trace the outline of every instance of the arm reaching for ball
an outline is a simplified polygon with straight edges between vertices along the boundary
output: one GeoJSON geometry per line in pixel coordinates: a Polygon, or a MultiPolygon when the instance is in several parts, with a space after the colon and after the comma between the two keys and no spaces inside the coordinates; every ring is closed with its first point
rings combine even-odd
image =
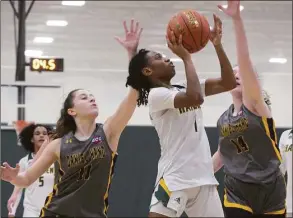
{"type": "Polygon", "coordinates": [[[219,78],[210,78],[206,80],[205,89],[205,95],[208,96],[217,94],[232,90],[236,87],[236,80],[234,75],[232,66],[226,54],[222,45],[221,38],[222,40],[222,22],[219,17],[214,14],[213,16],[214,18],[214,26],[210,34],[210,40],[214,46],[215,49],[220,63],[221,71],[221,77],[219,78]]]}
{"type": "Polygon", "coordinates": [[[201,89],[201,87],[198,76],[195,69],[190,53],[183,47],[182,42],[182,35],[180,35],[178,40],[176,40],[174,33],[175,32],[171,32],[171,38],[166,37],[167,42],[168,46],[172,52],[182,59],[183,62],[185,67],[185,71],[187,83],[186,92],[180,92],[175,96],[174,103],[175,108],[187,107],[191,106],[200,105],[204,102],[203,95],[201,89]]]}
{"type": "Polygon", "coordinates": [[[262,88],[258,80],[258,77],[256,73],[252,64],[249,52],[247,39],[243,22],[240,13],[240,0],[228,0],[228,6],[225,10],[221,5],[218,6],[224,13],[232,18],[233,22],[234,30],[236,37],[237,59],[238,60],[239,72],[241,79],[243,91],[243,104],[251,111],[256,112],[260,116],[264,116],[269,118],[272,116],[270,111],[264,100],[262,93],[262,88]]]}
{"type": "Polygon", "coordinates": [[[143,28],[140,28],[139,26],[139,22],[136,22],[135,27],[134,26],[134,21],[132,18],[130,28],[130,31],[129,31],[125,21],[123,21],[123,23],[125,34],[125,39],[123,39],[117,36],[115,36],[115,38],[119,44],[120,44],[126,49],[128,54],[129,60],[131,60],[134,55],[136,55],[139,42],[143,28]]]}
{"type": "MultiPolygon", "coordinates": [[[[127,95],[120,104],[118,108],[114,114],[105,121],[104,128],[108,140],[111,147],[112,151],[116,152],[118,145],[119,139],[122,132],[131,118],[135,110],[137,103],[138,95],[139,97],[138,91],[130,87],[127,95]]],[[[125,39],[120,38],[116,36],[115,39],[126,49],[128,54],[129,60],[131,60],[133,56],[137,53],[137,49],[139,44],[140,37],[143,29],[139,27],[139,22],[137,22],[134,28],[134,21],[132,18],[130,28],[130,32],[128,29],[125,20],[123,24],[125,32],[125,39]]]]}

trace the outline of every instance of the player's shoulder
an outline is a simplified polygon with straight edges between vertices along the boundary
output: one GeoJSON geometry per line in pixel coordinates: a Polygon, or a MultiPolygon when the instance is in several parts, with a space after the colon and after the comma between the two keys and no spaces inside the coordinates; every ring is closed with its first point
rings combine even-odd
{"type": "Polygon", "coordinates": [[[18,163],[22,168],[26,168],[27,164],[28,166],[29,160],[29,154],[26,155],[20,159],[18,163]]]}
{"type": "MultiPolygon", "coordinates": [[[[185,88],[187,87],[187,81],[185,80],[181,80],[173,84],[175,86],[181,86],[185,88]]],[[[199,79],[199,81],[201,85],[205,84],[206,80],[207,79],[199,79]]]]}
{"type": "Polygon", "coordinates": [[[283,131],[281,135],[288,136],[292,130],[293,129],[290,129],[286,130],[284,132],[283,131]]]}
{"type": "Polygon", "coordinates": [[[24,162],[28,162],[29,156],[29,154],[26,155],[19,160],[19,163],[24,162]]]}
{"type": "Polygon", "coordinates": [[[166,94],[173,91],[172,90],[172,89],[165,87],[155,87],[157,88],[152,88],[149,93],[148,98],[149,100],[153,100],[152,99],[166,94]]]}
{"type": "Polygon", "coordinates": [[[281,143],[282,141],[287,139],[292,131],[292,129],[289,129],[284,131],[281,133],[280,140],[281,143]]]}
{"type": "Polygon", "coordinates": [[[222,111],[224,112],[220,115],[218,120],[222,119],[224,116],[229,116],[231,114],[231,110],[234,110],[232,109],[233,105],[231,105],[224,111],[222,111]]]}

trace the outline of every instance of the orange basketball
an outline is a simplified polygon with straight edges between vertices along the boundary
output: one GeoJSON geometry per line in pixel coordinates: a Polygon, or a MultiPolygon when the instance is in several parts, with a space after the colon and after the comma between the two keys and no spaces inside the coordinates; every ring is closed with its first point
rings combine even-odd
{"type": "Polygon", "coordinates": [[[184,10],[179,12],[171,18],[168,24],[167,29],[167,34],[168,38],[171,38],[171,31],[173,31],[177,40],[180,34],[182,34],[182,43],[185,48],[191,53],[197,52],[201,50],[205,47],[209,40],[210,32],[210,26],[206,18],[202,15],[194,10],[184,10]]]}

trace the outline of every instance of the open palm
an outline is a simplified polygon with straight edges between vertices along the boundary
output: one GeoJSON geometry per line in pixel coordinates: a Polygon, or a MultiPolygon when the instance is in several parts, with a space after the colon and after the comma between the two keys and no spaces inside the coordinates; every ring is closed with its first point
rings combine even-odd
{"type": "Polygon", "coordinates": [[[128,51],[135,51],[137,50],[141,34],[143,29],[139,27],[139,22],[136,22],[135,27],[134,25],[134,21],[132,18],[130,25],[130,31],[128,28],[126,24],[126,21],[123,22],[124,29],[125,31],[125,35],[124,39],[116,36],[115,39],[128,51]]]}
{"type": "Polygon", "coordinates": [[[228,7],[226,8],[225,9],[222,5],[218,5],[218,8],[224,12],[225,14],[233,18],[237,18],[240,17],[240,0],[229,0],[227,1],[228,3],[228,7]]]}
{"type": "Polygon", "coordinates": [[[3,163],[3,167],[2,165],[0,169],[1,180],[3,180],[9,182],[10,182],[15,179],[19,172],[19,168],[20,168],[18,164],[17,164],[15,168],[11,167],[8,163],[3,163]]]}

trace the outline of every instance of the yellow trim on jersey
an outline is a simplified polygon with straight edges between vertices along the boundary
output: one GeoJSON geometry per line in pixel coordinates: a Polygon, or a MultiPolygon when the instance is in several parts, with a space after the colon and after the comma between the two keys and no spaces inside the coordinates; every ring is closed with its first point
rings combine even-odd
{"type": "Polygon", "coordinates": [[[45,204],[41,211],[41,217],[44,217],[44,208],[47,209],[48,205],[51,203],[53,196],[57,195],[58,191],[57,184],[55,184],[53,188],[53,191],[50,193],[46,199],[45,204]]]}
{"type": "Polygon", "coordinates": [[[271,215],[280,215],[286,213],[286,208],[276,211],[266,213],[264,214],[271,215]]]}
{"type": "Polygon", "coordinates": [[[224,206],[226,207],[237,208],[247,211],[251,213],[253,213],[253,210],[249,207],[245,205],[242,205],[237,203],[233,203],[228,201],[227,197],[226,188],[224,191],[224,206]]]}
{"type": "Polygon", "coordinates": [[[168,188],[163,178],[162,178],[159,183],[161,187],[162,187],[169,197],[170,197],[171,193],[168,188]]]}
{"type": "Polygon", "coordinates": [[[268,122],[266,117],[262,117],[262,121],[265,128],[266,133],[267,135],[270,139],[272,143],[273,148],[279,160],[279,161],[283,161],[282,160],[279,150],[277,148],[277,140],[276,133],[275,124],[273,120],[272,119],[273,123],[273,128],[272,133],[269,127],[268,122]],[[275,140],[272,139],[271,134],[273,134],[275,138],[275,140]]]}
{"type": "Polygon", "coordinates": [[[104,197],[104,214],[106,215],[109,205],[107,203],[106,205],[107,198],[108,200],[109,191],[110,183],[111,185],[112,174],[114,166],[114,159],[116,155],[113,151],[112,155],[112,159],[111,162],[109,175],[108,179],[108,183],[106,191],[104,197]]]}
{"type": "MultiPolygon", "coordinates": [[[[40,217],[44,217],[44,208],[47,209],[49,204],[50,204],[54,195],[55,197],[58,193],[58,186],[57,186],[58,184],[61,180],[62,176],[60,174],[60,177],[57,184],[56,182],[53,187],[53,191],[48,195],[45,201],[45,204],[41,210],[41,214],[40,217]]],[[[57,160],[57,161],[59,165],[59,171],[60,169],[63,173],[64,176],[64,172],[61,166],[61,162],[59,157],[57,160]]],[[[55,168],[54,170],[56,170],[55,168]]]]}
{"type": "Polygon", "coordinates": [[[276,130],[276,128],[274,120],[273,121],[273,129],[275,140],[276,145],[278,145],[277,135],[276,130]]]}
{"type": "MultiPolygon", "coordinates": [[[[62,170],[61,161],[59,157],[57,160],[57,161],[59,165],[59,169],[63,174],[62,176],[61,174],[58,182],[60,182],[62,177],[65,173],[63,169],[62,170]]],[[[60,174],[59,171],[58,173],[60,174]]]]}

